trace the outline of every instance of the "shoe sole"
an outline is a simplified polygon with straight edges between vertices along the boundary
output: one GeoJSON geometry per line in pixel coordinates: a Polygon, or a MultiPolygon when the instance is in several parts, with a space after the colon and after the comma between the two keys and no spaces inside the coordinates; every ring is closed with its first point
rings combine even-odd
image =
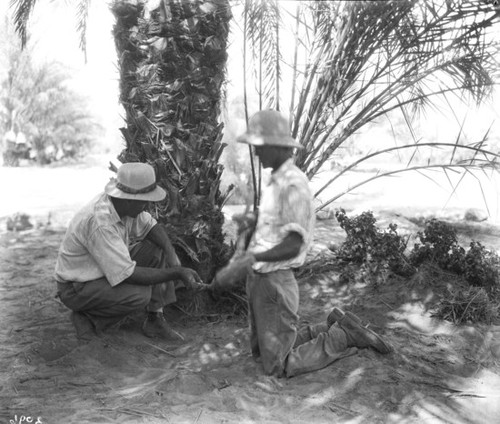
{"type": "Polygon", "coordinates": [[[354,314],[350,312],[344,312],[338,308],[334,308],[328,317],[332,316],[335,320],[336,323],[337,321],[341,327],[343,323],[348,329],[350,326],[359,328],[368,333],[376,339],[376,343],[371,344],[371,346],[380,353],[385,354],[391,353],[394,349],[389,344],[382,339],[380,335],[369,329],[365,326],[363,326],[360,318],[354,314]]]}

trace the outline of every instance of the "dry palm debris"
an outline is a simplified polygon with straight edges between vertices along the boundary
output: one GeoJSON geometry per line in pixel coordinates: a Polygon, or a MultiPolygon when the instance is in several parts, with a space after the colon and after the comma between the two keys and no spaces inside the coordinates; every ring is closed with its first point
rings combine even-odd
{"type": "Polygon", "coordinates": [[[490,324],[498,318],[498,312],[499,306],[492,302],[489,298],[487,293],[483,288],[477,287],[470,287],[466,289],[459,289],[455,291],[450,289],[448,297],[443,297],[432,316],[459,324],[481,322],[490,324]]]}

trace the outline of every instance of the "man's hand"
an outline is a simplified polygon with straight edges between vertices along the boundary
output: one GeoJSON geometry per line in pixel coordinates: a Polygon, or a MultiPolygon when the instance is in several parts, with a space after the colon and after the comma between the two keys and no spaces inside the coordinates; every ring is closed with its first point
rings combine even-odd
{"type": "Polygon", "coordinates": [[[183,267],[178,267],[177,269],[180,278],[183,282],[187,289],[192,289],[201,288],[203,285],[203,283],[197,272],[192,269],[183,267]]]}
{"type": "Polygon", "coordinates": [[[253,232],[257,219],[256,213],[246,211],[246,212],[239,214],[234,214],[232,217],[233,222],[237,223],[237,234],[240,234],[249,229],[253,232]]]}
{"type": "Polygon", "coordinates": [[[229,290],[237,283],[245,279],[250,272],[252,272],[252,266],[255,262],[255,258],[253,254],[246,252],[244,254],[240,254],[233,257],[228,264],[217,272],[215,277],[208,288],[211,290],[229,290]]]}

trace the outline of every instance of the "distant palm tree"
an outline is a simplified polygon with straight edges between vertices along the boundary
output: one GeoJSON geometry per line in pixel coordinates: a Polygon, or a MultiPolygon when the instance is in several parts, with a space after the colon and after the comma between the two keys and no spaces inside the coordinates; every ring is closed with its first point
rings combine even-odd
{"type": "Polygon", "coordinates": [[[19,166],[19,159],[26,159],[42,164],[65,158],[79,156],[87,151],[93,140],[99,135],[100,125],[91,112],[86,98],[66,84],[70,78],[70,71],[54,60],[37,65],[34,60],[34,49],[32,45],[22,49],[18,37],[15,33],[11,22],[6,19],[0,25],[2,36],[0,43],[0,62],[3,71],[0,75],[0,138],[8,134],[12,138],[8,144],[3,146],[4,165],[19,166]]]}
{"type": "MultiPolygon", "coordinates": [[[[227,254],[222,231],[223,215],[221,210],[226,198],[219,190],[222,167],[218,162],[224,146],[221,142],[223,125],[218,122],[219,118],[227,55],[226,50],[231,12],[228,0],[193,1],[171,0],[130,2],[125,0],[114,0],[110,6],[115,16],[114,37],[119,59],[121,101],[125,110],[126,128],[121,129],[127,146],[118,158],[123,162],[138,161],[151,163],[156,169],[158,177],[168,193],[166,201],[153,206],[155,215],[169,225],[174,243],[184,255],[184,261],[190,261],[204,279],[208,280],[227,254]]],[[[26,41],[26,27],[36,0],[14,0],[14,21],[22,40],[26,41]]],[[[76,4],[81,38],[81,47],[85,49],[86,18],[91,0],[78,0],[76,4]]]]}
{"type": "MultiPolygon", "coordinates": [[[[491,93],[499,68],[498,24],[500,20],[500,7],[496,1],[458,0],[338,1],[292,2],[243,0],[232,10],[237,17],[242,9],[245,40],[245,65],[246,87],[257,86],[259,108],[276,108],[289,112],[292,118],[291,132],[305,147],[297,153],[296,164],[313,179],[354,134],[378,118],[389,116],[392,111],[400,110],[411,130],[413,119],[419,111],[451,96],[463,101],[471,95],[479,104],[491,93]],[[285,48],[293,52],[292,57],[284,58],[285,48]],[[283,82],[285,71],[291,76],[283,82]]],[[[465,173],[497,166],[499,156],[486,150],[486,136],[472,146],[463,146],[458,137],[455,143],[421,143],[416,137],[393,148],[377,151],[370,145],[356,146],[366,153],[365,157],[347,167],[323,184],[316,194],[318,196],[341,175],[374,156],[410,149],[422,151],[448,148],[449,156],[445,162],[420,165],[413,162],[414,157],[401,169],[369,178],[364,182],[406,170],[438,169],[465,173]]],[[[325,207],[345,193],[345,191],[323,201],[320,207],[325,207]]],[[[346,190],[351,191],[361,184],[355,184],[346,190]]]]}

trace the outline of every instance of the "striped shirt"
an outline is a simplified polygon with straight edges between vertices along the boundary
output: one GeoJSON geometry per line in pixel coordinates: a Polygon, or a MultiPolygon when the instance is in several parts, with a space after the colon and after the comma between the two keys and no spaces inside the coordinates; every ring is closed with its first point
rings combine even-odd
{"type": "Polygon", "coordinates": [[[296,232],[302,236],[303,242],[299,254],[295,257],[288,260],[277,262],[256,262],[253,266],[254,270],[263,273],[273,272],[277,270],[294,268],[300,266],[304,263],[308,249],[312,240],[315,218],[311,192],[308,178],[298,167],[293,164],[293,160],[289,159],[280,166],[281,167],[272,173],[268,183],[263,186],[258,218],[255,230],[249,245],[248,251],[254,254],[266,251],[281,243],[289,233],[296,232]]]}
{"type": "Polygon", "coordinates": [[[156,220],[147,212],[140,213],[136,218],[128,217],[120,218],[107,194],[101,193],[75,215],[71,221],[62,242],[59,251],[55,269],[55,277],[58,282],[85,282],[105,277],[111,286],[115,286],[133,274],[136,264],[131,258],[129,252],[129,244],[143,239],[156,224],[156,220]]]}

